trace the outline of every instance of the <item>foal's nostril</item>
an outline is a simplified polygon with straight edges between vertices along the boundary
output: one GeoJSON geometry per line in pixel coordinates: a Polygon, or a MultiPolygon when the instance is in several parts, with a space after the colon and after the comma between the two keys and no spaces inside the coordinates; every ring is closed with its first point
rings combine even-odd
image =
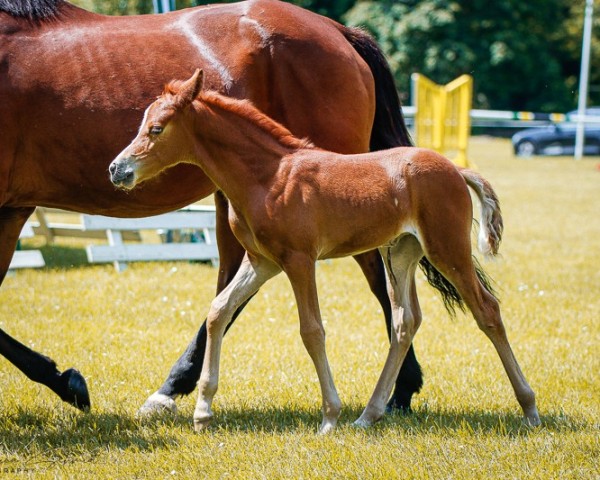
{"type": "Polygon", "coordinates": [[[110,164],[109,169],[109,173],[112,175],[116,174],[117,166],[114,162],[110,164]]]}

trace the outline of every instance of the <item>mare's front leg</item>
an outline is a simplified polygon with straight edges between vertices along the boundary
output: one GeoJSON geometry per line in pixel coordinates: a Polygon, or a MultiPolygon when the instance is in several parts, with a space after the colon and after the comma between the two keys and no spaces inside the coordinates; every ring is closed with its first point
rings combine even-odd
{"type": "Polygon", "coordinates": [[[322,393],[322,405],[323,419],[318,433],[326,434],[334,429],[341,411],[341,403],[333,379],[326,354],[325,341],[325,333],[322,323],[318,299],[315,276],[315,260],[304,255],[298,254],[290,257],[284,266],[285,271],[289,278],[296,298],[300,322],[300,331],[303,342],[315,366],[322,393]]]}
{"type": "MultiPolygon", "coordinates": [[[[412,342],[395,381],[395,388],[387,404],[387,410],[398,409],[405,412],[411,412],[411,402],[413,395],[419,392],[423,385],[423,374],[415,354],[412,342]]],[[[386,275],[384,265],[381,256],[376,249],[353,257],[361,268],[369,284],[371,290],[381,305],[389,339],[391,339],[392,331],[392,311],[386,285],[386,275]]]]}
{"type": "MultiPolygon", "coordinates": [[[[84,377],[75,369],[69,369],[61,373],[57,369],[56,364],[52,359],[32,350],[11,337],[0,329],[0,353],[24,373],[27,377],[36,382],[47,386],[53,391],[64,401],[82,410],[89,408],[90,404],[89,394],[84,377]]],[[[3,281],[7,272],[22,228],[34,209],[30,208],[14,209],[5,207],[0,209],[0,285],[3,281]]]]}
{"type": "Polygon", "coordinates": [[[218,386],[220,355],[222,340],[225,330],[239,307],[255,294],[264,283],[281,271],[279,267],[264,258],[250,257],[247,253],[238,271],[233,279],[229,284],[212,302],[207,319],[207,335],[206,348],[202,371],[198,382],[199,394],[194,414],[194,426],[196,431],[200,431],[209,425],[213,417],[211,405],[218,386]]]}
{"type": "MultiPolygon", "coordinates": [[[[167,378],[159,390],[152,394],[138,411],[139,415],[146,416],[165,411],[176,412],[175,397],[191,394],[196,387],[201,372],[205,354],[207,334],[207,324],[206,319],[184,352],[172,367],[167,378]]],[[[244,257],[245,251],[233,234],[229,225],[228,216],[228,201],[221,192],[215,193],[217,243],[219,252],[219,270],[217,286],[217,295],[232,281],[244,257]]],[[[227,328],[231,325],[244,308],[244,302],[235,312],[227,328]]]]}

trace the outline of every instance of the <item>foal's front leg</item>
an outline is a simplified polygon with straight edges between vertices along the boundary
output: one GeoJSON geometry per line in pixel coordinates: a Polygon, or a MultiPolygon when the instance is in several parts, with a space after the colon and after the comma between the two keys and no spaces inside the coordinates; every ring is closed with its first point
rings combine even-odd
{"type": "Polygon", "coordinates": [[[319,434],[326,434],[334,429],[341,411],[341,403],[335,387],[327,358],[325,346],[325,334],[321,318],[318,300],[315,277],[315,260],[303,255],[298,255],[285,265],[284,269],[290,280],[296,299],[300,323],[300,331],[303,342],[315,366],[322,393],[322,403],[323,419],[319,430],[319,434]]]}
{"type": "Polygon", "coordinates": [[[202,372],[198,381],[199,395],[194,414],[194,426],[196,431],[201,431],[209,425],[213,417],[211,407],[213,399],[218,387],[220,354],[223,335],[234,314],[239,307],[258,291],[265,282],[281,271],[279,267],[264,258],[250,258],[249,254],[246,254],[238,271],[231,282],[212,302],[207,319],[207,340],[202,372]]]}

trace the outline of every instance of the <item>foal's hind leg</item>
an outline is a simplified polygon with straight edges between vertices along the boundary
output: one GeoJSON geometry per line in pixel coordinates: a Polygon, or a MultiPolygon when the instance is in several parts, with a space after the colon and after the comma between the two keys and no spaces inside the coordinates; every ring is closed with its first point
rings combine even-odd
{"type": "Polygon", "coordinates": [[[465,235],[463,239],[456,236],[445,236],[442,241],[436,242],[435,252],[428,252],[428,257],[431,262],[455,287],[468,307],[472,312],[479,327],[491,341],[496,349],[511,383],[518,401],[530,425],[535,426],[541,424],[535,401],[535,395],[520,368],[509,343],[501,317],[499,304],[495,297],[485,289],[479,278],[471,256],[469,237],[465,235]]]}
{"type": "Polygon", "coordinates": [[[414,281],[415,271],[422,256],[422,249],[414,236],[406,235],[391,247],[382,248],[381,252],[387,267],[387,278],[388,292],[392,308],[392,320],[389,352],[381,374],[374,391],[365,409],[355,424],[364,427],[372,425],[382,417],[386,408],[386,404],[404,360],[411,346],[415,334],[421,322],[421,314],[414,281]]]}
{"type": "MultiPolygon", "coordinates": [[[[395,389],[387,404],[387,410],[398,409],[405,412],[410,412],[412,396],[421,390],[423,383],[422,371],[415,354],[413,344],[411,344],[402,364],[400,371],[395,382],[395,389]]],[[[361,268],[368,282],[372,292],[376,297],[382,308],[388,336],[390,339],[392,334],[391,330],[393,321],[389,295],[386,283],[386,273],[380,253],[374,250],[353,257],[361,268]]]]}
{"type": "Polygon", "coordinates": [[[264,258],[251,258],[246,254],[238,271],[230,284],[212,301],[207,320],[207,339],[202,371],[198,382],[199,394],[194,414],[194,425],[197,432],[203,429],[211,422],[213,415],[211,409],[212,401],[218,386],[220,353],[223,335],[234,314],[239,307],[258,291],[263,284],[281,271],[279,267],[264,258]]]}

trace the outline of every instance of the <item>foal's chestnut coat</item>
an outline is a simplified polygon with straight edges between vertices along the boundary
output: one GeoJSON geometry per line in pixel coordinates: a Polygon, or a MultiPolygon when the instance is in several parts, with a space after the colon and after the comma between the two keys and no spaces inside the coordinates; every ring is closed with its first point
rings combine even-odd
{"type": "Polygon", "coordinates": [[[481,202],[480,249],[486,254],[496,254],[501,239],[502,223],[498,201],[490,184],[478,173],[457,167],[434,151],[407,147],[359,155],[342,155],[314,148],[254,108],[250,103],[231,99],[212,92],[202,92],[202,72],[198,71],[185,83],[172,83],[147,110],[137,137],[110,165],[112,183],[127,190],[180,162],[198,164],[227,197],[231,206],[230,225],[247,253],[233,281],[213,300],[208,317],[208,341],[204,366],[199,383],[199,397],[193,420],[198,431],[212,420],[211,404],[217,389],[221,340],[233,313],[269,279],[283,270],[289,278],[297,301],[302,339],[315,365],[323,394],[323,420],[319,431],[325,434],[335,427],[341,407],[326,356],[325,337],[320,314],[315,281],[315,260],[345,256],[378,248],[386,264],[389,294],[393,309],[392,342],[380,379],[357,425],[369,426],[382,417],[402,361],[422,320],[413,276],[420,260],[424,255],[461,297],[496,348],[529,424],[540,424],[534,395],[515,359],[504,330],[497,300],[485,287],[474,264],[471,251],[472,202],[467,187],[472,187],[481,202]]]}

